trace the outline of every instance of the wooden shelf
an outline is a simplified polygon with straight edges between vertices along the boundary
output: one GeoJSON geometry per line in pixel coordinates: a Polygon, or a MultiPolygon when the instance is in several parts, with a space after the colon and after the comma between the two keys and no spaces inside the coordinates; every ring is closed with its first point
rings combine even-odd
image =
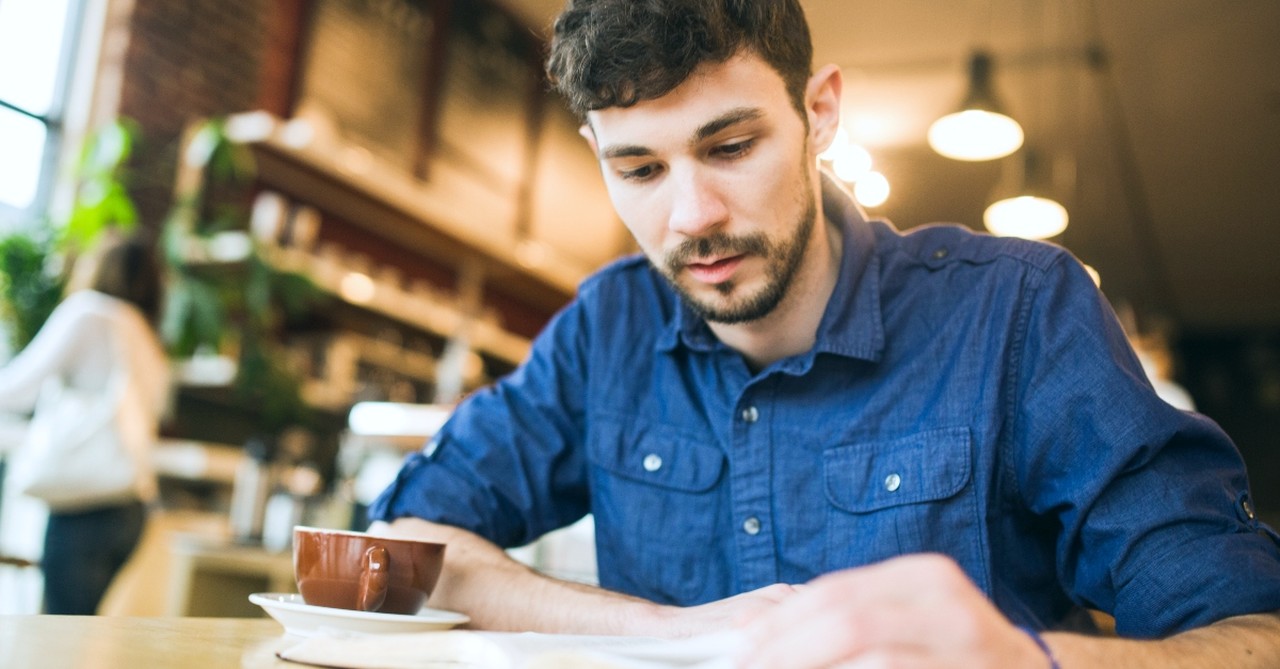
{"type": "MultiPolygon", "coordinates": [[[[298,249],[264,244],[259,249],[265,261],[279,270],[296,273],[306,277],[320,290],[330,297],[417,330],[447,339],[454,336],[466,325],[470,330],[467,334],[471,346],[481,353],[492,356],[512,366],[520,364],[530,351],[531,340],[507,331],[492,319],[473,319],[468,325],[465,315],[454,306],[429,295],[411,293],[398,287],[382,284],[368,277],[369,294],[357,298],[351,297],[343,287],[343,282],[356,271],[298,249]]],[[[239,260],[224,261],[214,260],[197,245],[190,245],[187,262],[210,271],[232,271],[241,264],[239,260]]],[[[224,236],[242,233],[220,233],[224,236]]]]}
{"type": "MultiPolygon", "coordinates": [[[[373,282],[371,292],[366,299],[353,300],[345,294],[341,282],[354,271],[325,261],[301,250],[282,247],[264,246],[265,259],[279,269],[298,273],[308,277],[323,291],[336,299],[416,329],[446,338],[455,336],[464,325],[465,317],[457,308],[426,295],[419,295],[373,282]]],[[[490,320],[474,320],[469,326],[468,338],[471,346],[481,353],[490,355],[513,366],[520,364],[528,354],[531,346],[530,340],[502,329],[500,325],[490,320]]]]}
{"type": "MultiPolygon", "coordinates": [[[[468,180],[446,166],[433,170],[427,182],[355,145],[307,135],[305,126],[260,112],[230,116],[225,127],[228,138],[250,150],[254,159],[254,204],[243,229],[222,232],[186,247],[187,263],[214,274],[243,272],[248,255],[256,251],[270,267],[305,276],[330,300],[291,321],[280,335],[305,377],[302,399],[326,418],[342,420],[354,398],[383,392],[398,398],[450,391],[456,379],[439,379],[438,355],[466,351],[463,393],[521,364],[530,353],[533,335],[550,316],[568,302],[591,269],[545,245],[532,250],[515,237],[516,203],[477,190],[474,176],[468,180]]],[[[185,388],[183,394],[193,416],[182,436],[236,440],[252,431],[254,416],[231,400],[229,388],[185,388]],[[224,408],[232,420],[220,422],[211,415],[224,408]]],[[[177,193],[195,192],[204,174],[200,164],[181,162],[177,179],[177,193]]]]}
{"type": "Polygon", "coordinates": [[[478,193],[473,197],[460,196],[473,188],[443,170],[431,181],[420,181],[401,169],[385,163],[361,147],[336,141],[294,140],[299,128],[265,112],[251,112],[230,117],[227,126],[228,136],[253,150],[260,184],[308,204],[456,271],[473,262],[483,267],[486,284],[538,309],[553,312],[569,301],[591,269],[543,244],[535,253],[522,253],[521,243],[493,222],[507,220],[515,216],[504,203],[478,193]]]}

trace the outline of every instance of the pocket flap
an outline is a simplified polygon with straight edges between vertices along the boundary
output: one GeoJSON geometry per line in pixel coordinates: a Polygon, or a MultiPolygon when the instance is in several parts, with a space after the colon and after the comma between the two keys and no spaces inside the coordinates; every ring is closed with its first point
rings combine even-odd
{"type": "Polygon", "coordinates": [[[894,506],[942,500],[951,497],[964,488],[971,476],[971,441],[968,428],[958,427],[932,430],[892,440],[844,445],[826,450],[823,455],[826,493],[829,501],[838,508],[854,513],[866,513],[894,506]]]}
{"type": "Polygon", "coordinates": [[[648,424],[645,420],[626,424],[615,419],[605,419],[598,421],[589,451],[590,460],[596,465],[626,479],[671,489],[692,492],[706,491],[718,482],[725,467],[725,456],[719,449],[664,426],[648,424]]]}

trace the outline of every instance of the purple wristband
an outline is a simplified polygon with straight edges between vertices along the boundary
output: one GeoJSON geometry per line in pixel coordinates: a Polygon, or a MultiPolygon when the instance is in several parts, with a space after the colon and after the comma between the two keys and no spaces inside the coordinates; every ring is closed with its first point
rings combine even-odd
{"type": "Polygon", "coordinates": [[[1051,649],[1040,635],[1039,633],[1028,627],[1018,625],[1018,629],[1028,635],[1041,650],[1050,663],[1050,669],[1061,669],[1061,668],[1051,649]]]}

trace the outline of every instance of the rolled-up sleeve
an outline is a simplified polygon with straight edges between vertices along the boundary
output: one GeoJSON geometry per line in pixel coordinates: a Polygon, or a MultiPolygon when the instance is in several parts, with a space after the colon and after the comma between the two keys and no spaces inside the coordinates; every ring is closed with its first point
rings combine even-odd
{"type": "Polygon", "coordinates": [[[1121,635],[1150,638],[1195,628],[1230,616],[1280,610],[1280,546],[1275,533],[1252,516],[1245,466],[1231,439],[1209,418],[1176,409],[1159,399],[1146,379],[1113,314],[1080,267],[1066,256],[1042,275],[1040,285],[1030,285],[1017,393],[1019,398],[1011,446],[1021,493],[1028,508],[1061,526],[1056,552],[1059,581],[1078,604],[1111,612],[1121,635]]]}
{"type": "Polygon", "coordinates": [[[582,453],[585,328],[585,311],[577,301],[558,314],[535,341],[528,359],[511,375],[464,400],[444,427],[422,450],[409,456],[393,483],[371,504],[370,519],[390,521],[402,517],[415,517],[467,529],[504,547],[523,545],[552,530],[569,524],[586,514],[589,506],[586,467],[582,453]]]}

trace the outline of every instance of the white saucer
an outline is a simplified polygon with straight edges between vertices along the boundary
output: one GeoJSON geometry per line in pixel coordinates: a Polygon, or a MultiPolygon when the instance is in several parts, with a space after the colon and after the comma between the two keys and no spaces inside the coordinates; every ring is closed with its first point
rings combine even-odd
{"type": "Polygon", "coordinates": [[[268,614],[283,625],[287,633],[302,636],[312,636],[322,628],[332,628],[347,631],[367,633],[398,633],[448,629],[469,622],[469,617],[463,614],[447,611],[425,608],[415,615],[387,614],[308,605],[299,594],[279,593],[256,593],[248,596],[251,602],[262,607],[268,614]]]}

